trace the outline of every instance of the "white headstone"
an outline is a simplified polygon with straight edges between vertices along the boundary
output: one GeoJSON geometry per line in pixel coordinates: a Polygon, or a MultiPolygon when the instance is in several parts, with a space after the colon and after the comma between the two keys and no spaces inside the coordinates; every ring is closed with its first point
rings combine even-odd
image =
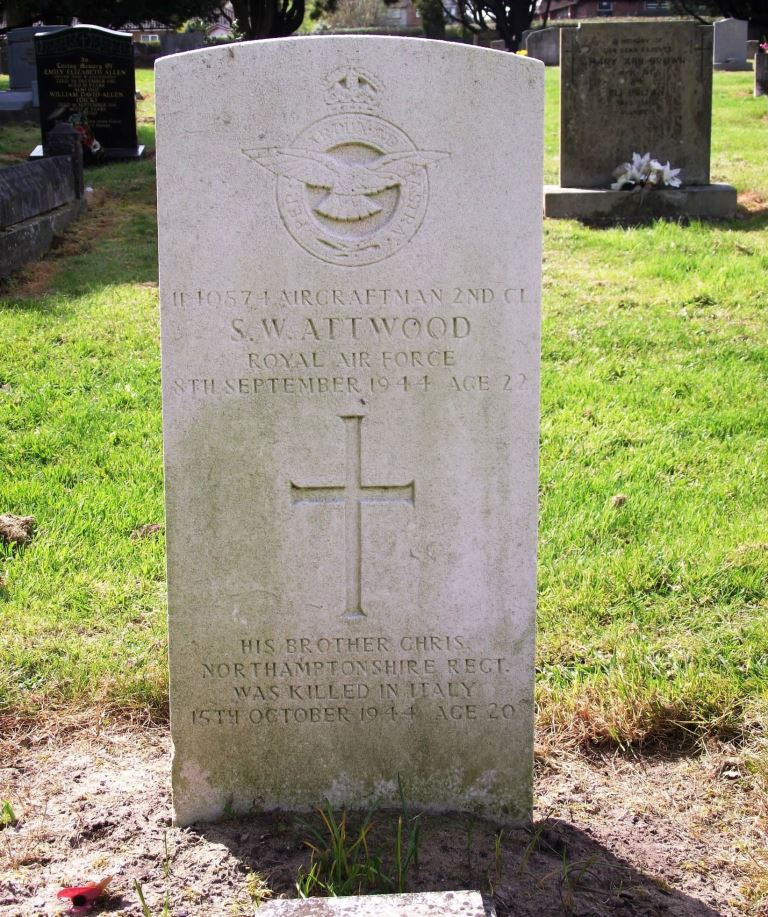
{"type": "Polygon", "coordinates": [[[323,801],[352,806],[396,799],[399,775],[411,802],[432,809],[467,809],[507,819],[525,819],[531,807],[543,104],[543,66],[514,55],[440,42],[377,37],[324,37],[255,42],[167,57],[157,63],[158,166],[174,808],[179,825],[255,809],[305,809],[323,801]]]}
{"type": "Polygon", "coordinates": [[[749,68],[746,58],[748,30],[748,21],[731,18],[714,22],[714,35],[713,54],[714,68],[721,70],[745,70],[749,68]]]}

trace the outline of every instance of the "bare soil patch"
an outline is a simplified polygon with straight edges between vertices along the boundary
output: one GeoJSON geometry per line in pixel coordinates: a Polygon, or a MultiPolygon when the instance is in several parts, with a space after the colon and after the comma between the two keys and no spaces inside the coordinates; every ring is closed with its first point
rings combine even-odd
{"type": "Polygon", "coordinates": [[[36,518],[29,516],[20,516],[9,513],[0,514],[0,542],[7,544],[26,544],[32,540],[36,518]]]}
{"type": "MultiPolygon", "coordinates": [[[[531,826],[505,830],[497,847],[498,826],[471,817],[423,815],[419,868],[408,873],[407,891],[478,888],[494,898],[499,917],[537,915],[721,915],[768,914],[756,898],[765,874],[766,806],[758,775],[751,772],[748,756],[723,747],[696,755],[675,758],[583,755],[551,749],[539,751],[535,821],[531,826]]],[[[31,732],[6,746],[0,765],[0,799],[10,800],[19,822],[0,831],[0,916],[25,917],[62,913],[67,905],[56,898],[57,889],[115,875],[99,913],[142,914],[133,883],[140,882],[151,914],[160,914],[167,893],[173,915],[252,915],[260,898],[258,873],[276,896],[295,897],[298,870],[309,865],[307,818],[279,813],[184,829],[171,827],[169,772],[170,742],[166,728],[112,728],[100,732],[94,724],[67,736],[31,732]]],[[[370,846],[391,857],[396,813],[377,813],[370,846]]]]}

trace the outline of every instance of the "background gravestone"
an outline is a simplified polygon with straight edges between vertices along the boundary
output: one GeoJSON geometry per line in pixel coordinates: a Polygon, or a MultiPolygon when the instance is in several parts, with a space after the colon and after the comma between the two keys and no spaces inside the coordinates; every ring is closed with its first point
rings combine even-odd
{"type": "MultiPolygon", "coordinates": [[[[7,41],[3,47],[7,55],[7,64],[10,81],[8,90],[0,92],[0,123],[18,120],[37,121],[36,109],[38,105],[36,68],[34,52],[34,35],[39,32],[49,32],[61,30],[62,26],[39,26],[9,30],[7,37],[7,41]]],[[[4,72],[0,66],[0,72],[4,72]]]]}
{"type": "Polygon", "coordinates": [[[748,23],[744,20],[730,18],[714,22],[714,44],[713,53],[714,69],[723,70],[745,70],[750,68],[746,59],[748,28],[748,23]]]}
{"type": "Polygon", "coordinates": [[[712,76],[711,59],[712,28],[685,21],[658,23],[589,24],[562,30],[560,186],[580,188],[609,188],[615,168],[636,153],[650,152],[655,158],[681,169],[685,184],[700,185],[709,184],[712,76]]]}
{"type": "Polygon", "coordinates": [[[712,91],[712,28],[688,21],[584,24],[561,30],[561,99],[560,186],[548,186],[545,195],[545,214],[549,217],[604,222],[645,222],[659,218],[731,218],[736,212],[736,189],[726,184],[710,184],[710,154],[712,91]],[[651,157],[680,171],[681,187],[637,188],[633,191],[611,189],[616,168],[631,159],[634,153],[651,157]]]}
{"type": "Polygon", "coordinates": [[[35,34],[47,34],[62,30],[64,26],[36,26],[13,29],[8,32],[8,56],[10,83],[10,91],[31,91],[37,79],[34,39],[35,34]]]}
{"type": "MultiPolygon", "coordinates": [[[[135,80],[132,37],[130,33],[117,32],[93,26],[74,26],[54,33],[35,37],[40,107],[40,123],[44,144],[46,134],[59,122],[71,123],[82,135],[85,156],[106,159],[139,158],[145,148],[138,145],[135,108],[135,80]]],[[[42,155],[42,143],[32,155],[42,155]]]]}
{"type": "Polygon", "coordinates": [[[525,45],[528,57],[540,60],[547,66],[560,66],[560,28],[553,27],[533,31],[528,34],[525,45]]]}
{"type": "Polygon", "coordinates": [[[543,102],[543,66],[515,55],[421,39],[328,37],[255,42],[163,59],[157,63],[158,170],[174,807],[177,824],[255,809],[307,809],[327,798],[334,806],[396,801],[398,774],[412,803],[436,809],[468,809],[504,819],[526,819],[531,809],[543,102]],[[480,91],[486,117],[475,118],[480,91]]]}

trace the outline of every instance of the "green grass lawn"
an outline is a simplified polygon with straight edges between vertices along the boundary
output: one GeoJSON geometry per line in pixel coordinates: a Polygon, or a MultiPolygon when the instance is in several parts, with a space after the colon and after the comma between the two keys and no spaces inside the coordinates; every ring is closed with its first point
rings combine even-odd
{"type": "MultiPolygon", "coordinates": [[[[712,179],[734,183],[753,209],[735,222],[711,226],[658,223],[644,228],[595,230],[570,222],[546,222],[543,362],[538,696],[542,723],[579,741],[635,742],[709,734],[747,737],[768,720],[768,333],[768,100],[751,98],[749,73],[715,73],[712,179]]],[[[0,292],[0,511],[36,516],[37,537],[23,549],[0,548],[0,627],[0,709],[11,717],[60,708],[166,709],[164,544],[161,533],[132,538],[140,525],[163,522],[154,171],[152,159],[88,170],[98,203],[54,255],[0,292]]],[[[548,70],[546,180],[557,181],[557,70],[548,70]]],[[[140,142],[154,144],[151,72],[138,71],[140,142]]]]}
{"type": "MultiPolygon", "coordinates": [[[[40,133],[39,126],[35,124],[3,124],[0,128],[0,168],[15,164],[26,159],[29,154],[40,141],[40,133]]],[[[10,87],[10,76],[0,74],[0,91],[7,91],[10,87]]]]}

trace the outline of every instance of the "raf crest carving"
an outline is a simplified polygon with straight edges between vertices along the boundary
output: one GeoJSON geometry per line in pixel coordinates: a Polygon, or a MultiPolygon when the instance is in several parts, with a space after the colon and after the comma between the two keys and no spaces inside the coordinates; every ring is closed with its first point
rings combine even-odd
{"type": "Polygon", "coordinates": [[[288,147],[243,150],[246,156],[277,176],[277,205],[283,223],[296,242],[317,258],[335,264],[357,266],[380,261],[394,254],[414,237],[425,217],[429,195],[428,169],[450,155],[445,152],[419,150],[403,130],[376,114],[381,93],[380,83],[373,77],[355,68],[338,68],[325,79],[325,101],[332,113],[303,130],[288,147]]]}

